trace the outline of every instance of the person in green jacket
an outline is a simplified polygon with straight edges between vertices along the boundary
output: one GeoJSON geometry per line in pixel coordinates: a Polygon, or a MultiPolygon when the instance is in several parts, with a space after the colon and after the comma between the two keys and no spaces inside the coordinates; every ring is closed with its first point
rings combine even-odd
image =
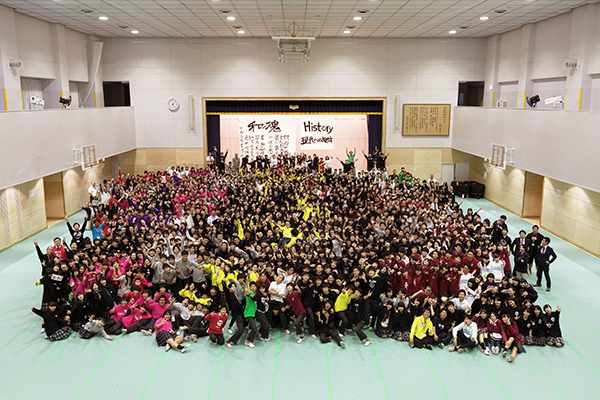
{"type": "Polygon", "coordinates": [[[257,331],[257,327],[255,321],[255,317],[257,309],[257,303],[255,298],[257,290],[256,282],[251,282],[249,286],[245,289],[246,297],[246,301],[244,313],[244,319],[246,324],[250,327],[250,331],[246,340],[245,345],[250,348],[254,348],[256,346],[253,344],[257,331]]]}

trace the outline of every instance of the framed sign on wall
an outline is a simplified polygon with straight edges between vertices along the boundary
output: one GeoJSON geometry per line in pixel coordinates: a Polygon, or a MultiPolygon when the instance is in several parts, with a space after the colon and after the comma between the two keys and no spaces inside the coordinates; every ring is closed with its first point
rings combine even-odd
{"type": "Polygon", "coordinates": [[[402,133],[403,136],[449,136],[450,130],[450,122],[451,104],[403,104],[402,133]]]}

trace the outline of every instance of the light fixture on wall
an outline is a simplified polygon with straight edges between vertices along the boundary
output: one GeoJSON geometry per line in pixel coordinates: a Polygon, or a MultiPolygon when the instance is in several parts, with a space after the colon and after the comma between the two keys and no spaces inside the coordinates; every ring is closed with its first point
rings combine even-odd
{"type": "Polygon", "coordinates": [[[563,97],[561,96],[553,96],[553,97],[545,99],[545,104],[548,105],[552,104],[554,109],[556,106],[558,104],[563,104],[563,97]]]}
{"type": "Polygon", "coordinates": [[[540,97],[539,95],[535,95],[531,97],[526,97],[526,101],[528,105],[532,108],[536,108],[538,103],[540,102],[540,97]]]}

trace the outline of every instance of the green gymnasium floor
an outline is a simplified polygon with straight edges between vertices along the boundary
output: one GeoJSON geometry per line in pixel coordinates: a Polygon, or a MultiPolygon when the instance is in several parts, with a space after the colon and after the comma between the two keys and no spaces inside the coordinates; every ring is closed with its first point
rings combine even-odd
{"type": "MultiPolygon", "coordinates": [[[[74,334],[65,341],[52,343],[43,339],[40,320],[29,309],[40,304],[42,288],[33,285],[41,270],[30,239],[0,254],[0,319],[2,326],[0,333],[0,399],[189,399],[222,399],[229,398],[272,399],[393,399],[417,397],[431,399],[586,399],[599,398],[600,388],[600,260],[553,236],[552,245],[560,258],[552,266],[553,291],[549,294],[542,290],[538,304],[562,305],[561,325],[566,345],[563,349],[527,347],[527,354],[518,355],[512,365],[499,356],[485,356],[478,351],[461,354],[435,349],[431,352],[409,348],[407,344],[375,338],[371,347],[365,349],[352,332],[346,337],[347,349],[343,350],[334,344],[324,345],[310,338],[298,346],[295,337],[273,332],[271,342],[257,342],[256,348],[250,349],[239,345],[231,349],[209,345],[207,337],[202,339],[185,355],[173,350],[167,353],[156,345],[154,339],[137,333],[110,342],[98,337],[85,341],[74,334]]],[[[466,199],[463,207],[484,208],[480,215],[495,220],[502,213],[507,214],[511,238],[522,228],[529,232],[530,224],[484,200],[466,199]]],[[[37,235],[41,249],[51,243],[51,238],[67,234],[66,226],[61,223],[37,235]]],[[[78,214],[71,221],[81,220],[84,215],[78,214]]]]}

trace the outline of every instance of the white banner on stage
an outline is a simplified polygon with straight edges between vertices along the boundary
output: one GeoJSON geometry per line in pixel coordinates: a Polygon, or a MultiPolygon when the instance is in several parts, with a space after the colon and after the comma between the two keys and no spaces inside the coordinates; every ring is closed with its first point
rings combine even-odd
{"type": "Polygon", "coordinates": [[[237,117],[239,121],[239,129],[240,151],[242,155],[249,155],[251,160],[258,155],[266,155],[270,156],[284,154],[294,154],[296,147],[296,122],[293,115],[241,115],[237,117]]]}
{"type": "Polygon", "coordinates": [[[298,132],[300,136],[300,148],[301,152],[312,150],[333,150],[334,146],[335,128],[335,116],[317,115],[313,116],[309,115],[298,116],[299,123],[297,126],[298,132]]]}

